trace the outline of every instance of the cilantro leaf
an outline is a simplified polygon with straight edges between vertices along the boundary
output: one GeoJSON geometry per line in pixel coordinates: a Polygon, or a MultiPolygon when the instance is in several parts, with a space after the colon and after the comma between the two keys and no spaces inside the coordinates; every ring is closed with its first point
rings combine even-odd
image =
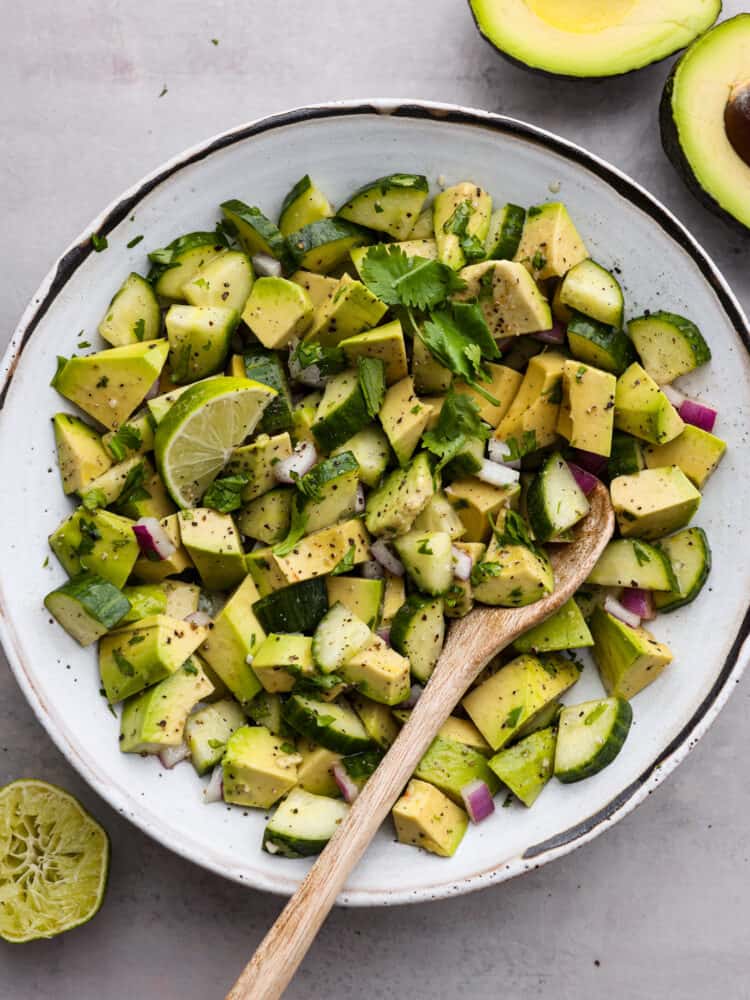
{"type": "Polygon", "coordinates": [[[143,342],[145,335],[145,319],[141,317],[136,320],[133,327],[133,332],[138,342],[143,342]]]}
{"type": "Polygon", "coordinates": [[[101,539],[101,535],[95,522],[81,517],[79,521],[79,528],[81,535],[81,540],[76,548],[76,555],[80,558],[90,554],[93,550],[96,542],[101,539]]]}
{"type": "Polygon", "coordinates": [[[496,406],[499,402],[478,384],[478,380],[487,380],[487,375],[482,364],[483,349],[490,341],[492,346],[490,357],[496,356],[497,348],[489,333],[479,306],[472,303],[456,303],[450,307],[434,311],[421,328],[417,327],[416,332],[432,355],[455,375],[470,385],[496,406]]]}
{"type": "Polygon", "coordinates": [[[521,516],[513,510],[506,511],[502,529],[498,528],[492,521],[490,516],[493,531],[500,545],[519,545],[531,550],[536,551],[528,526],[521,516]]]}
{"type": "Polygon", "coordinates": [[[135,669],[132,663],[123,655],[119,649],[115,648],[113,651],[113,658],[119,671],[125,676],[132,677],[135,675],[135,669]]]}
{"type": "Polygon", "coordinates": [[[204,506],[209,507],[223,513],[230,513],[242,507],[242,491],[249,481],[249,476],[243,472],[230,476],[216,479],[204,494],[202,502],[204,506]]]}
{"type": "Polygon", "coordinates": [[[121,493],[117,498],[116,505],[117,509],[121,509],[130,504],[151,498],[151,494],[144,486],[145,474],[146,470],[144,462],[140,462],[128,471],[121,493]]]}
{"type": "Polygon", "coordinates": [[[456,235],[459,239],[459,245],[467,262],[474,262],[485,259],[486,253],[483,242],[468,232],[468,227],[476,211],[471,201],[465,200],[458,205],[448,220],[443,224],[443,233],[456,235]]]}
{"type": "Polygon", "coordinates": [[[106,237],[96,233],[92,233],[90,238],[94,251],[98,253],[107,249],[108,245],[108,241],[106,237]]]}
{"type": "Polygon", "coordinates": [[[489,579],[500,575],[502,571],[502,567],[500,563],[492,561],[481,561],[474,566],[471,576],[471,581],[472,585],[477,586],[489,579]]]}
{"type": "Polygon", "coordinates": [[[316,342],[300,342],[290,357],[289,365],[293,376],[299,379],[306,369],[314,365],[321,376],[335,375],[344,370],[348,363],[344,352],[339,346],[325,346],[316,342]]]}
{"type": "Polygon", "coordinates": [[[634,540],[633,543],[633,551],[639,566],[643,566],[651,561],[651,557],[649,553],[642,544],[634,540]]]}
{"type": "Polygon", "coordinates": [[[536,432],[533,430],[524,431],[520,440],[514,437],[508,438],[505,443],[510,452],[506,457],[505,461],[517,461],[536,450],[537,450],[536,432]]]}
{"type": "Polygon", "coordinates": [[[330,572],[330,576],[333,576],[348,572],[354,568],[355,562],[356,548],[353,543],[339,562],[330,572]]]}
{"type": "Polygon", "coordinates": [[[380,244],[370,248],[362,263],[361,271],[363,280],[373,294],[390,306],[404,306],[422,311],[442,305],[453,292],[463,290],[467,285],[453,270],[441,262],[420,257],[407,257],[400,248],[380,244]]]}
{"type": "Polygon", "coordinates": [[[409,259],[400,248],[379,244],[370,248],[364,258],[361,267],[361,274],[364,282],[372,293],[383,302],[390,306],[401,305],[401,298],[395,286],[398,280],[410,272],[409,259]]]}
{"type": "Polygon", "coordinates": [[[365,405],[369,416],[372,420],[377,417],[384,400],[386,390],[385,365],[382,359],[369,357],[358,357],[358,376],[359,386],[365,401],[365,405]]]}
{"type": "Polygon", "coordinates": [[[274,555],[282,557],[288,555],[305,534],[308,518],[308,514],[297,501],[292,506],[292,512],[290,528],[286,537],[283,541],[274,546],[273,551],[274,555]]]}
{"type": "Polygon", "coordinates": [[[440,470],[465,448],[470,440],[486,440],[490,431],[480,418],[478,406],[469,396],[450,392],[443,405],[437,423],[434,428],[423,435],[423,446],[439,459],[436,471],[440,470]]]}
{"type": "Polygon", "coordinates": [[[97,509],[106,507],[108,502],[108,498],[102,489],[98,487],[94,487],[89,489],[81,495],[81,500],[82,504],[87,511],[92,512],[97,509]]]}
{"type": "Polygon", "coordinates": [[[138,451],[142,445],[142,435],[139,429],[133,425],[123,424],[109,440],[107,446],[116,461],[122,461],[126,456],[128,451],[138,451]]]}

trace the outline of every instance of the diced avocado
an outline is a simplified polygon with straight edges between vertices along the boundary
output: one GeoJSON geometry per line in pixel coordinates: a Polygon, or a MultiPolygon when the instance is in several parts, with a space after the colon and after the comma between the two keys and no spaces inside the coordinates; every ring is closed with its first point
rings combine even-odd
{"type": "Polygon", "coordinates": [[[503,365],[489,362],[484,365],[490,376],[489,381],[482,384],[489,394],[499,401],[497,405],[492,403],[470,386],[458,380],[454,385],[454,391],[459,394],[468,395],[477,405],[480,417],[494,428],[498,425],[510,408],[523,380],[522,375],[514,370],[503,365]]]}
{"type": "Polygon", "coordinates": [[[562,397],[562,376],[566,359],[559,353],[551,352],[531,358],[526,373],[509,409],[496,428],[495,437],[506,442],[514,440],[520,444],[526,436],[534,435],[534,448],[539,449],[554,443],[560,404],[562,397]]]}
{"type": "Polygon", "coordinates": [[[189,659],[170,675],[147,690],[128,699],[123,706],[120,731],[120,751],[126,753],[157,753],[164,748],[178,745],[182,742],[188,715],[197,702],[211,694],[213,685],[194,660],[189,659]]]}
{"type": "Polygon", "coordinates": [[[313,392],[304,397],[302,401],[295,407],[292,414],[293,424],[292,436],[295,444],[301,441],[309,441],[315,444],[315,439],[312,433],[312,427],[315,422],[316,416],[322,397],[321,392],[313,392]]]}
{"type": "Polygon", "coordinates": [[[252,658],[265,638],[265,633],[253,610],[253,605],[260,597],[251,577],[246,577],[215,618],[200,651],[205,660],[235,697],[243,704],[250,702],[261,689],[261,685],[250,665],[252,658]]]}
{"type": "Polygon", "coordinates": [[[353,566],[369,559],[369,537],[362,522],[357,519],[351,519],[317,531],[303,538],[285,555],[269,554],[268,560],[272,567],[288,585],[330,573],[346,559],[353,566]]]}
{"type": "Polygon", "coordinates": [[[122,624],[130,624],[155,615],[168,615],[175,618],[184,619],[189,612],[178,614],[173,610],[167,608],[167,592],[161,584],[139,584],[131,586],[124,587],[122,593],[130,603],[130,609],[122,620],[122,624]]]}
{"type": "Polygon", "coordinates": [[[242,726],[229,737],[222,763],[223,775],[224,801],[234,804],[267,809],[297,784],[297,770],[298,754],[287,751],[282,740],[263,726],[242,726]]]}
{"type": "Polygon", "coordinates": [[[246,720],[245,714],[239,705],[231,699],[224,699],[206,706],[188,717],[185,726],[185,740],[190,750],[192,763],[199,775],[205,774],[219,764],[224,753],[226,743],[233,732],[245,724],[246,720]]]}
{"type": "Polygon", "coordinates": [[[193,566],[192,560],[182,544],[178,514],[173,514],[161,519],[160,523],[171,543],[176,547],[172,555],[162,560],[154,561],[144,556],[138,558],[133,568],[133,575],[136,579],[147,582],[160,582],[169,576],[176,575],[193,566]]]}
{"type": "Polygon", "coordinates": [[[545,621],[528,630],[513,643],[513,649],[520,653],[554,652],[591,646],[594,642],[582,613],[575,601],[572,597],[556,612],[545,621]]]}
{"type": "Polygon", "coordinates": [[[415,521],[413,527],[415,531],[426,532],[445,532],[449,534],[452,540],[460,539],[466,531],[463,523],[446,495],[443,491],[434,493],[415,521]]]}
{"type": "Polygon", "coordinates": [[[554,585],[553,570],[544,550],[533,549],[521,544],[508,544],[493,537],[482,560],[474,569],[472,576],[473,594],[477,601],[495,606],[520,607],[533,603],[552,592],[554,585]]]}
{"type": "Polygon", "coordinates": [[[533,733],[511,747],[504,749],[489,760],[489,766],[499,778],[524,805],[531,807],[553,774],[557,734],[554,728],[545,728],[533,733]]]}
{"type": "Polygon", "coordinates": [[[198,585],[179,581],[166,580],[160,585],[166,596],[166,614],[172,617],[184,619],[198,610],[200,595],[200,589],[198,585]]]}
{"type": "Polygon", "coordinates": [[[108,701],[114,703],[139,692],[173,673],[190,658],[204,640],[208,630],[204,627],[165,616],[156,616],[138,622],[102,637],[99,647],[99,665],[102,682],[108,701]]]}
{"type": "MultiPolygon", "coordinates": [[[[470,578],[466,580],[460,580],[454,577],[451,587],[444,597],[444,612],[446,617],[450,619],[463,617],[471,611],[474,605],[473,587],[470,578]]],[[[470,557],[472,565],[472,573],[474,568],[482,559],[486,550],[485,543],[457,541],[453,543],[458,550],[464,552],[470,557]]]]}
{"type": "Polygon", "coordinates": [[[337,213],[340,217],[400,240],[406,239],[410,234],[426,200],[429,189],[426,177],[412,174],[394,174],[372,181],[353,194],[337,213]]]}
{"type": "Polygon", "coordinates": [[[667,591],[673,589],[676,583],[669,559],[658,547],[636,539],[619,539],[609,543],[587,579],[587,583],[601,586],[639,588],[655,591],[667,591]]]}
{"type": "Polygon", "coordinates": [[[334,577],[327,577],[325,582],[330,606],[340,603],[351,612],[367,624],[370,629],[374,630],[378,626],[385,585],[384,580],[380,579],[375,580],[339,575],[334,577]]]}
{"type": "Polygon", "coordinates": [[[563,706],[559,700],[555,699],[548,703],[545,707],[530,718],[527,723],[521,726],[514,736],[514,740],[523,740],[528,736],[541,730],[550,727],[557,727],[563,706]]]}
{"type": "Polygon", "coordinates": [[[654,444],[665,444],[681,434],[685,426],[680,416],[656,383],[639,364],[634,363],[618,378],[616,387],[614,425],[620,430],[630,433],[636,437],[654,444]]]}
{"type": "Polygon", "coordinates": [[[57,413],[53,419],[53,424],[58,463],[64,492],[68,494],[81,491],[111,466],[112,458],[103,443],[100,435],[91,427],[79,418],[66,413],[57,413]]]}
{"type": "Polygon", "coordinates": [[[116,430],[137,409],[158,377],[165,363],[169,348],[168,340],[154,340],[110,349],[89,355],[71,358],[59,370],[53,381],[54,386],[60,394],[71,401],[110,430],[116,430]]]}
{"type": "Polygon", "coordinates": [[[302,760],[298,767],[298,786],[304,790],[316,795],[323,795],[336,798],[341,794],[332,772],[333,767],[343,759],[340,754],[318,745],[304,738],[299,738],[297,748],[302,760]]]}
{"type": "Polygon", "coordinates": [[[621,431],[615,431],[612,440],[612,448],[607,467],[607,474],[611,480],[623,475],[633,474],[641,471],[645,466],[644,447],[638,439],[621,431]]]}
{"type": "Polygon", "coordinates": [[[305,341],[315,341],[328,346],[334,346],[364,330],[375,326],[387,311],[387,305],[380,300],[363,284],[345,273],[339,280],[338,286],[330,299],[325,300],[315,311],[311,327],[305,336],[305,341]]]}
{"type": "Polygon", "coordinates": [[[467,256],[474,260],[484,257],[484,243],[487,237],[492,209],[492,200],[490,195],[477,185],[469,182],[462,182],[440,192],[433,201],[433,224],[439,259],[454,270],[460,270],[467,262],[467,256]]]}
{"type": "Polygon", "coordinates": [[[599,606],[594,612],[591,621],[591,629],[594,640],[593,654],[603,683],[608,694],[629,700],[646,686],[655,680],[674,658],[671,651],[666,645],[658,642],[648,630],[642,627],[633,628],[607,612],[599,606]]]}
{"type": "Polygon", "coordinates": [[[296,507],[298,514],[304,517],[306,533],[311,533],[331,525],[340,520],[354,515],[357,503],[359,476],[359,466],[352,452],[344,451],[318,463],[296,482],[299,493],[296,499],[296,507]]]}
{"type": "Polygon", "coordinates": [[[195,508],[181,512],[178,516],[182,542],[200,575],[205,587],[210,590],[227,590],[237,585],[246,575],[245,560],[239,533],[232,517],[209,508],[195,508]]]}
{"type": "Polygon", "coordinates": [[[309,327],[313,318],[313,307],[309,295],[298,283],[279,277],[261,277],[255,282],[242,314],[242,319],[267,349],[279,349],[287,346],[291,340],[302,335],[309,327]]]}
{"type": "Polygon", "coordinates": [[[503,259],[502,261],[487,261],[464,268],[461,272],[461,277],[467,284],[467,288],[455,297],[459,299],[470,299],[478,301],[492,336],[496,339],[551,329],[552,317],[549,304],[530,273],[522,263],[503,259]]]}
{"type": "MultiPolygon", "coordinates": [[[[426,242],[435,243],[434,237],[433,214],[432,207],[430,206],[423,209],[409,235],[409,242],[425,243],[426,242]]],[[[436,251],[430,259],[436,259],[436,251]]],[[[424,252],[422,256],[428,256],[424,252]]]]}
{"type": "Polygon", "coordinates": [[[141,470],[133,473],[133,477],[130,483],[126,481],[125,488],[118,498],[115,508],[117,512],[137,520],[144,517],[164,518],[176,512],[176,507],[168,493],[165,485],[159,474],[153,469],[149,461],[143,457],[141,470]]]}
{"type": "Polygon", "coordinates": [[[403,466],[407,464],[418,444],[426,425],[430,410],[416,395],[412,377],[408,377],[389,387],[378,415],[384,431],[399,462],[403,466]]]}
{"type": "Polygon", "coordinates": [[[292,410],[292,402],[285,367],[279,355],[273,352],[260,349],[245,350],[244,355],[234,355],[231,360],[230,374],[237,377],[250,379],[272,387],[277,394],[265,408],[257,429],[260,433],[273,434],[289,430],[293,427],[292,410]]]}
{"type": "Polygon", "coordinates": [[[563,368],[563,393],[557,425],[557,430],[573,447],[604,456],[610,456],[613,430],[616,380],[613,375],[574,361],[566,361],[563,368]]]}
{"type": "Polygon", "coordinates": [[[133,455],[120,462],[113,464],[100,475],[89,483],[87,487],[80,492],[81,498],[90,509],[112,505],[117,501],[123,492],[126,485],[130,485],[136,478],[142,484],[147,467],[150,473],[154,468],[149,464],[144,467],[145,458],[139,455],[133,455]]]}
{"type": "Polygon", "coordinates": [[[249,257],[244,253],[234,250],[229,250],[204,264],[182,288],[183,296],[190,305],[204,307],[224,307],[232,310],[240,317],[251,291],[254,280],[254,271],[249,257]]]}
{"type": "Polygon", "coordinates": [[[126,458],[130,454],[143,454],[154,449],[154,422],[149,411],[146,409],[132,417],[116,431],[107,432],[102,438],[102,443],[107,450],[108,455],[116,461],[120,461],[126,458]]]}
{"type": "Polygon", "coordinates": [[[249,481],[242,491],[242,499],[245,504],[266,493],[279,484],[273,471],[278,462],[290,457],[292,453],[292,441],[287,431],[270,437],[266,434],[259,434],[250,444],[241,446],[232,452],[227,467],[227,475],[245,474],[249,481]]]}
{"type": "Polygon", "coordinates": [[[331,452],[331,458],[348,451],[353,454],[359,466],[359,477],[364,484],[372,488],[379,483],[391,457],[391,450],[388,441],[382,430],[374,424],[361,430],[331,452]]]}
{"type": "Polygon", "coordinates": [[[359,692],[374,701],[387,705],[393,705],[403,701],[408,697],[410,689],[409,661],[387,645],[379,636],[373,636],[371,643],[347,660],[339,669],[339,674],[349,683],[355,686],[359,692]]]}
{"type": "Polygon", "coordinates": [[[523,263],[537,281],[564,276],[573,266],[590,256],[564,204],[556,201],[528,208],[521,240],[514,259],[523,263]]]}
{"type": "Polygon", "coordinates": [[[484,483],[474,477],[453,481],[445,490],[446,495],[462,522],[465,530],[463,537],[464,542],[487,542],[491,533],[490,517],[494,518],[500,510],[517,505],[520,489],[517,484],[499,487],[484,483]]]}
{"type": "Polygon", "coordinates": [[[412,582],[421,592],[435,596],[443,594],[449,589],[453,579],[453,570],[451,557],[452,539],[447,532],[440,531],[428,532],[413,530],[395,540],[395,546],[400,559],[403,563],[412,582]]]}
{"type": "MultiPolygon", "coordinates": [[[[190,384],[174,388],[171,384],[171,380],[162,378],[160,381],[160,388],[164,388],[168,383],[168,391],[163,392],[159,395],[147,401],[148,411],[154,423],[157,425],[162,421],[171,407],[184,392],[191,388],[190,384]]],[[[127,423],[132,423],[132,420],[127,423]]]]}
{"type": "Polygon", "coordinates": [[[421,393],[446,393],[451,386],[452,376],[450,370],[438,362],[433,356],[427,347],[419,337],[414,337],[413,344],[412,368],[415,390],[421,393]]]}
{"type": "Polygon", "coordinates": [[[261,541],[268,545],[276,544],[286,537],[291,521],[291,513],[295,492],[293,488],[278,487],[253,500],[237,514],[237,522],[239,529],[244,536],[261,541]]]}
{"type": "MultiPolygon", "coordinates": [[[[447,741],[460,744],[476,751],[486,757],[491,755],[492,749],[473,723],[466,719],[450,716],[441,727],[438,733],[439,737],[447,741]]],[[[411,714],[409,710],[393,709],[391,714],[401,725],[405,724],[411,714]]]]}
{"type": "Polygon", "coordinates": [[[489,769],[486,758],[479,752],[462,743],[447,739],[441,735],[436,737],[418,764],[414,772],[415,778],[431,783],[457,804],[462,804],[461,789],[471,782],[478,780],[484,781],[493,795],[499,790],[499,783],[494,773],[489,769]]]}
{"type": "Polygon", "coordinates": [[[309,224],[322,219],[330,217],[334,214],[333,209],[327,198],[311,179],[308,175],[304,175],[291,189],[284,198],[279,218],[279,231],[286,236],[309,224]]]}
{"type": "Polygon", "coordinates": [[[121,589],[127,580],[136,562],[139,551],[136,539],[132,530],[133,522],[126,518],[105,510],[95,510],[89,513],[85,508],[80,507],[62,523],[49,539],[51,548],[71,578],[86,570],[94,573],[121,589]]]}
{"type": "Polygon", "coordinates": [[[111,301],[104,316],[98,327],[99,334],[108,343],[114,347],[145,341],[150,341],[159,338],[161,327],[161,314],[157,297],[150,282],[134,271],[125,280],[111,301]]]}
{"type": "Polygon", "coordinates": [[[385,627],[390,627],[393,619],[406,600],[404,577],[391,574],[386,572],[384,579],[385,584],[382,609],[382,619],[381,624],[385,627]]]}
{"type": "Polygon", "coordinates": [[[434,492],[435,486],[428,456],[421,452],[407,468],[394,470],[377,489],[368,495],[366,507],[365,523],[369,532],[379,536],[391,537],[405,533],[411,526],[434,492]]]}
{"type": "Polygon", "coordinates": [[[702,496],[678,467],[645,469],[634,475],[617,477],[610,485],[611,498],[621,534],[626,537],[632,536],[648,539],[655,539],[685,526],[697,511],[702,496]]]}
{"type": "Polygon", "coordinates": [[[463,697],[462,705],[471,719],[493,749],[498,750],[507,744],[524,725],[551,702],[556,700],[578,680],[580,669],[575,662],[554,654],[540,657],[522,653],[463,697]]]}
{"type": "Polygon", "coordinates": [[[239,315],[235,310],[222,306],[199,306],[175,304],[170,307],[165,318],[165,322],[169,344],[169,360],[171,380],[178,384],[191,383],[217,373],[223,368],[229,353],[231,337],[239,321],[239,315]]]}
{"type": "Polygon", "coordinates": [[[406,352],[403,333],[400,321],[396,320],[340,341],[340,344],[351,364],[356,365],[358,357],[372,357],[381,359],[385,365],[386,384],[391,385],[406,377],[408,373],[406,352]]]}
{"type": "Polygon", "coordinates": [[[423,848],[442,857],[452,857],[457,849],[468,827],[468,815],[434,786],[412,778],[403,795],[393,807],[392,813],[399,842],[423,848]]]}
{"type": "Polygon", "coordinates": [[[623,331],[614,329],[588,317],[575,313],[567,323],[567,335],[568,345],[574,358],[582,362],[616,375],[620,375],[635,361],[635,353],[632,342],[623,331]]]}
{"type": "Polygon", "coordinates": [[[389,707],[381,703],[374,701],[359,693],[353,693],[350,699],[352,706],[359,717],[369,736],[377,746],[383,749],[388,749],[397,737],[400,728],[389,707]]]}
{"type": "Polygon", "coordinates": [[[125,618],[131,606],[127,596],[108,581],[92,573],[83,573],[74,577],[47,595],[44,601],[45,606],[63,628],[82,646],[90,645],[125,618]]]}
{"type": "Polygon", "coordinates": [[[726,450],[726,443],[718,437],[695,426],[686,424],[681,434],[666,444],[657,446],[649,445],[644,450],[646,467],[651,468],[678,466],[698,489],[702,489],[708,479],[718,466],[726,450]]]}
{"type": "Polygon", "coordinates": [[[312,638],[302,635],[271,633],[263,641],[252,658],[252,669],[265,690],[274,693],[291,692],[300,676],[315,673],[315,668],[312,655],[312,638]]]}
{"type": "Polygon", "coordinates": [[[666,312],[655,312],[629,321],[628,330],[645,369],[657,384],[671,383],[674,379],[691,371],[710,360],[711,352],[698,327],[689,320],[675,314],[666,312]]]}
{"type": "Polygon", "coordinates": [[[711,567],[711,552],[706,533],[700,527],[692,527],[660,540],[659,547],[669,558],[676,581],[674,590],[654,594],[654,606],[661,612],[672,611],[693,601],[701,591],[708,577],[711,567]]]}
{"type": "Polygon", "coordinates": [[[301,286],[309,295],[313,308],[316,309],[326,301],[331,298],[338,286],[338,279],[308,271],[299,270],[290,276],[290,280],[301,286]]]}

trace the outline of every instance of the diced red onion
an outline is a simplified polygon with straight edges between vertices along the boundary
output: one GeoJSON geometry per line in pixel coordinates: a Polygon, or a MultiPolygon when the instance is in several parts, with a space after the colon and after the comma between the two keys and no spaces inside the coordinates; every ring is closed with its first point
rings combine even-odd
{"type": "Polygon", "coordinates": [[[157,518],[151,517],[145,517],[138,520],[132,527],[142,554],[153,561],[161,561],[169,558],[175,553],[176,548],[157,518]]]}
{"type": "Polygon", "coordinates": [[[512,346],[516,338],[512,336],[501,338],[496,341],[498,349],[502,352],[506,351],[510,347],[512,346]]]}
{"type": "Polygon", "coordinates": [[[584,493],[588,496],[595,489],[599,481],[596,476],[572,462],[567,462],[568,466],[577,484],[584,493]]]}
{"type": "Polygon", "coordinates": [[[374,560],[368,560],[359,565],[360,567],[362,575],[365,579],[382,579],[385,575],[385,571],[382,565],[378,562],[374,560]]]}
{"type": "Polygon", "coordinates": [[[212,772],[210,780],[203,790],[204,803],[208,804],[223,801],[223,769],[221,765],[217,765],[212,772]]]}
{"type": "Polygon", "coordinates": [[[628,611],[635,615],[641,620],[653,620],[656,616],[651,592],[641,588],[623,588],[619,596],[619,603],[628,611]]]}
{"type": "Polygon", "coordinates": [[[331,772],[338,787],[345,801],[350,804],[354,802],[359,794],[359,788],[349,775],[342,762],[338,762],[332,766],[331,772]]]}
{"type": "Polygon", "coordinates": [[[281,277],[282,273],[282,267],[280,262],[270,255],[260,253],[252,256],[252,262],[255,273],[262,277],[281,277]]]}
{"type": "Polygon", "coordinates": [[[293,483],[295,479],[307,473],[316,464],[318,457],[316,447],[309,441],[301,441],[295,447],[292,455],[278,462],[273,468],[274,476],[278,482],[287,483],[293,483]]]}
{"type": "Polygon", "coordinates": [[[566,337],[566,327],[557,320],[550,329],[532,334],[533,338],[543,343],[559,345],[565,343],[566,337]]]}
{"type": "Polygon", "coordinates": [[[391,633],[391,629],[388,627],[384,627],[376,630],[376,634],[389,646],[392,644],[390,639],[391,633]]]}
{"type": "Polygon", "coordinates": [[[603,606],[605,611],[631,627],[636,628],[640,626],[641,617],[629,610],[620,603],[620,601],[609,595],[605,600],[603,606]]]}
{"type": "Polygon", "coordinates": [[[475,474],[478,479],[490,485],[500,487],[512,484],[518,482],[520,478],[520,472],[505,465],[487,459],[483,461],[482,466],[479,471],[475,474]]]}
{"type": "Polygon", "coordinates": [[[488,443],[488,456],[491,461],[501,464],[513,469],[520,469],[521,465],[520,459],[511,460],[509,456],[511,455],[511,450],[506,442],[495,438],[491,438],[488,443]]]}
{"type": "Polygon", "coordinates": [[[471,556],[463,550],[455,546],[452,546],[453,573],[455,578],[464,581],[470,578],[473,566],[473,562],[471,556]]]}
{"type": "Polygon", "coordinates": [[[318,365],[313,364],[305,368],[298,368],[298,374],[292,376],[296,381],[311,388],[320,389],[325,387],[327,380],[322,374],[318,365]]]}
{"type": "Polygon", "coordinates": [[[400,577],[404,575],[405,570],[403,565],[383,539],[378,539],[371,545],[370,550],[372,556],[385,570],[393,575],[400,577]]]}
{"type": "Polygon", "coordinates": [[[365,512],[366,502],[363,484],[358,482],[354,503],[354,513],[359,514],[365,512]]]}
{"type": "Polygon", "coordinates": [[[680,416],[685,423],[692,425],[704,431],[711,432],[714,427],[717,416],[717,411],[712,408],[694,400],[686,399],[679,407],[678,411],[680,416]]]}
{"type": "Polygon", "coordinates": [[[161,762],[165,768],[170,769],[190,757],[190,750],[186,743],[182,742],[179,746],[166,747],[161,750],[158,755],[161,762]]]}
{"type": "Polygon", "coordinates": [[[146,394],[143,401],[147,401],[154,398],[159,395],[160,385],[160,380],[156,378],[156,380],[146,394]]]}
{"type": "Polygon", "coordinates": [[[476,779],[461,788],[461,795],[470,818],[474,823],[478,823],[487,818],[495,811],[494,801],[488,785],[482,779],[476,779]]]}
{"type": "Polygon", "coordinates": [[[687,398],[683,393],[670,384],[665,384],[660,387],[662,391],[672,405],[678,410],[686,400],[687,398]]]}
{"type": "Polygon", "coordinates": [[[187,622],[200,627],[208,627],[212,622],[211,616],[204,611],[198,610],[187,615],[184,619],[187,622]]]}
{"type": "Polygon", "coordinates": [[[603,471],[607,464],[608,459],[604,456],[580,449],[572,449],[571,456],[575,463],[580,467],[598,477],[603,471]]]}
{"type": "Polygon", "coordinates": [[[400,709],[411,709],[415,707],[424,690],[422,686],[418,684],[413,684],[411,687],[409,696],[402,702],[395,706],[400,709]]]}

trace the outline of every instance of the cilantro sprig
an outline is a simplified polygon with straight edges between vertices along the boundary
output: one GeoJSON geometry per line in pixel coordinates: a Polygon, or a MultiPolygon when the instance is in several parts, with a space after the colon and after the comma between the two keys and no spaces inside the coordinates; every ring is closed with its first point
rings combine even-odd
{"type": "Polygon", "coordinates": [[[438,458],[436,472],[440,470],[465,448],[469,441],[476,440],[485,441],[489,435],[489,428],[480,418],[478,406],[469,396],[452,392],[446,397],[435,427],[423,435],[423,446],[438,458]]]}
{"type": "Polygon", "coordinates": [[[242,507],[242,491],[249,481],[249,476],[243,472],[234,475],[216,479],[207,490],[202,500],[203,506],[208,507],[223,513],[230,513],[242,507]]]}

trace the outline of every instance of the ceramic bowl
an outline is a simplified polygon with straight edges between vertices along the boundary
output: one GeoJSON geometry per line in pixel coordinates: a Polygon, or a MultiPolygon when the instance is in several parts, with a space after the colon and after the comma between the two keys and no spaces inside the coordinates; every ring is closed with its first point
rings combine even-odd
{"type": "MultiPolygon", "coordinates": [[[[471,829],[454,858],[445,860],[396,843],[390,824],[384,825],[340,900],[351,905],[387,905],[447,896],[498,882],[545,863],[592,839],[635,807],[685,756],[711,723],[736,684],[749,656],[750,540],[746,529],[748,472],[745,452],[750,421],[750,332],[738,303],[705,252],[665,208],[620,172],[584,150],[530,125],[478,111],[417,102],[367,101],[301,109],[254,122],[204,142],[169,161],[102,212],[53,267],[26,310],[3,363],[0,467],[3,471],[3,517],[0,535],[0,634],[14,672],[38,719],[75,768],[116,810],[171,849],[221,875],[271,892],[290,894],[307,871],[307,862],[280,859],[260,851],[264,813],[202,803],[201,782],[187,763],[167,773],[156,758],[123,755],[118,751],[117,725],[100,694],[95,652],[79,648],[45,613],[41,598],[65,577],[52,556],[46,565],[47,537],[71,508],[59,485],[50,416],[69,408],[49,385],[57,355],[75,352],[81,329],[93,343],[97,324],[125,273],[145,270],[146,252],[189,230],[213,228],[219,203],[233,196],[260,206],[273,217],[290,185],[308,171],[336,204],[368,179],[396,171],[426,172],[433,186],[471,178],[489,190],[496,200],[530,204],[554,198],[564,199],[595,260],[618,271],[630,316],[659,307],[690,316],[706,334],[713,351],[713,362],[682,382],[689,393],[719,406],[718,433],[729,442],[728,454],[709,483],[696,522],[707,530],[714,553],[714,570],[701,596],[689,607],[659,618],[653,630],[674,649],[675,662],[656,682],[633,699],[634,727],[623,751],[610,768],[572,787],[552,781],[533,808],[499,808],[491,819],[471,829]],[[93,253],[87,236],[95,230],[108,236],[107,252],[93,253]],[[146,238],[132,249],[127,244],[139,233],[146,238]]],[[[598,677],[590,663],[572,698],[577,701],[602,695],[598,677]]]]}

